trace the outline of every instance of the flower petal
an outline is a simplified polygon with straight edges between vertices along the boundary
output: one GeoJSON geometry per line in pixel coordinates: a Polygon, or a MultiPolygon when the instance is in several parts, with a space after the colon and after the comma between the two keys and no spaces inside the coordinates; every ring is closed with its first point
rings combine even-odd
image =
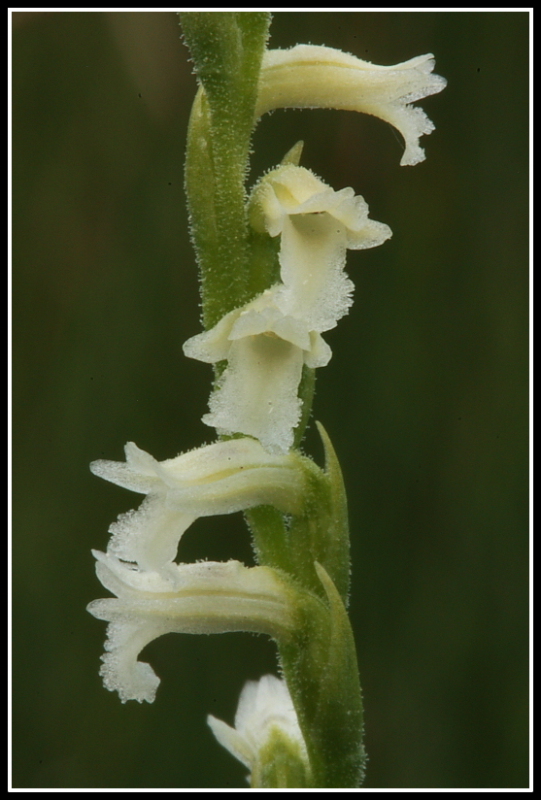
{"type": "Polygon", "coordinates": [[[423,55],[393,66],[378,66],[333,48],[309,45],[298,45],[288,50],[268,50],[265,54],[261,73],[256,118],[275,108],[331,108],[357,111],[376,116],[388,122],[398,129],[404,138],[405,148],[400,165],[413,165],[425,159],[425,153],[419,145],[420,136],[431,132],[435,127],[422,110],[411,106],[413,102],[441,91],[446,85],[446,79],[432,73],[435,61],[432,54],[423,55]]]}

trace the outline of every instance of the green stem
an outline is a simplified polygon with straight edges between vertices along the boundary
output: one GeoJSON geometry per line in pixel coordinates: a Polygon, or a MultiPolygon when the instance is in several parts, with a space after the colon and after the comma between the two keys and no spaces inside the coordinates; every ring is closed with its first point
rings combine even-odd
{"type": "Polygon", "coordinates": [[[180,15],[186,41],[190,49],[202,87],[194,104],[188,135],[185,180],[192,235],[201,273],[203,317],[205,328],[211,327],[227,313],[250,299],[249,282],[250,273],[249,232],[245,206],[246,198],[245,184],[261,63],[267,39],[270,13],[223,12],[215,13],[189,12],[180,15]]]}
{"type": "MultiPolygon", "coordinates": [[[[327,437],[323,435],[326,454],[326,471],[319,470],[313,462],[297,454],[306,471],[306,500],[304,512],[289,521],[270,506],[250,510],[247,514],[258,562],[281,571],[299,589],[298,625],[292,638],[279,644],[280,659],[308,749],[315,786],[323,788],[359,787],[365,762],[362,744],[362,704],[353,637],[345,609],[349,584],[349,546],[345,497],[338,463],[327,437]]],[[[184,34],[193,59],[200,86],[192,111],[188,133],[185,179],[192,238],[199,262],[204,326],[209,329],[230,311],[243,305],[278,279],[277,243],[249,229],[245,185],[257,97],[259,75],[271,16],[266,13],[226,12],[187,12],[180,14],[184,34]]],[[[304,369],[299,394],[303,402],[303,416],[294,441],[298,447],[310,413],[314,386],[314,370],[304,369]]],[[[260,780],[294,788],[297,779],[285,764],[260,780]]]]}

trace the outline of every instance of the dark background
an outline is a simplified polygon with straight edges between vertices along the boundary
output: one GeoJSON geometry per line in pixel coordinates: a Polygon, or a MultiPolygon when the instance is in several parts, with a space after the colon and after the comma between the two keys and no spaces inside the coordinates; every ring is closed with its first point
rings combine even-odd
{"type": "MultiPolygon", "coordinates": [[[[328,429],[341,461],[349,493],[353,563],[352,617],[366,702],[366,745],[370,756],[366,787],[525,787],[528,783],[528,103],[529,18],[527,13],[284,13],[276,13],[271,29],[272,48],[308,42],[338,47],[378,64],[393,64],[429,51],[436,54],[438,72],[450,81],[444,92],[421,103],[438,128],[422,141],[429,158],[416,167],[400,167],[401,139],[386,123],[359,114],[328,111],[278,111],[263,120],[255,134],[252,180],[277,163],[298,138],[306,140],[303,162],[336,189],[351,186],[368,201],[372,218],[390,224],[394,238],[376,250],[349,253],[348,271],[356,283],[356,301],[348,317],[326,336],[335,354],[328,368],[319,371],[314,413],[328,429]]],[[[246,770],[216,744],[204,720],[209,712],[231,723],[243,683],[275,669],[275,647],[268,639],[242,634],[215,636],[169,635],[151,644],[143,654],[163,680],[154,705],[122,704],[102,687],[98,671],[106,626],[85,612],[87,602],[106,593],[95,577],[90,548],[106,549],[110,521],[139,502],[139,497],[92,477],[87,464],[100,456],[120,460],[129,439],[161,460],[213,439],[213,431],[201,423],[210,388],[210,367],[182,357],[181,343],[200,330],[196,268],[188,234],[182,181],[186,126],[196,84],[174,13],[15,13],[13,22],[13,785],[27,788],[242,787],[246,770]]],[[[240,515],[200,520],[186,533],[179,553],[181,560],[238,558],[251,562],[249,539],[240,515]]],[[[312,426],[305,448],[321,462],[321,448],[312,426]]]]}

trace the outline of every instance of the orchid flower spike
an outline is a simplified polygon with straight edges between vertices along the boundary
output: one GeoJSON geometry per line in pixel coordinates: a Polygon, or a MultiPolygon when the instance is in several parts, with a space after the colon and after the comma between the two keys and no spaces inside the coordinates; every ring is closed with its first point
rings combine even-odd
{"type": "MultiPolygon", "coordinates": [[[[199,517],[231,513],[264,504],[273,505],[286,514],[300,511],[304,492],[303,475],[297,455],[270,455],[255,439],[243,438],[207,445],[160,463],[133,443],[125,445],[126,463],[102,460],[92,462],[91,469],[94,474],[128,489],[148,495],[139,508],[120,515],[109,529],[112,536],[108,548],[109,553],[126,561],[135,562],[140,568],[154,571],[167,570],[176,557],[179,540],[188,527],[199,517]]],[[[170,575],[176,575],[174,568],[170,575]]]]}
{"type": "Polygon", "coordinates": [[[287,762],[291,774],[293,764],[303,773],[295,785],[299,787],[308,785],[310,773],[309,759],[294,707],[286,683],[272,675],[266,675],[258,681],[248,681],[242,690],[235,718],[235,727],[231,727],[209,714],[207,721],[218,742],[250,770],[251,784],[253,788],[271,785],[285,789],[285,785],[277,781],[269,784],[265,779],[267,774],[271,769],[275,774],[280,771],[281,762],[287,762]]]}
{"type": "Polygon", "coordinates": [[[388,122],[402,134],[405,142],[405,149],[400,165],[413,165],[425,160],[425,152],[419,145],[420,135],[432,133],[435,126],[422,109],[411,106],[414,102],[443,90],[447,82],[443,77],[433,74],[435,60],[433,54],[426,54],[392,66],[378,66],[333,48],[310,45],[297,45],[287,50],[268,50],[264,56],[260,79],[256,118],[276,108],[330,108],[357,111],[376,116],[388,122]]]}
{"type": "Polygon", "coordinates": [[[392,234],[387,225],[368,219],[368,204],[349,187],[336,192],[307,169],[287,163],[266,175],[255,188],[250,202],[249,215],[255,228],[272,236],[280,236],[280,281],[244,306],[229,313],[210,330],[189,339],[184,345],[184,355],[209,363],[229,361],[209,400],[210,413],[202,417],[205,423],[216,428],[220,434],[242,433],[256,437],[269,452],[285,453],[293,446],[295,428],[301,417],[301,402],[297,394],[304,364],[310,368],[325,366],[331,358],[331,350],[319,334],[334,327],[339,319],[346,314],[352,302],[353,285],[344,272],[347,249],[364,249],[382,244],[392,234]]]}

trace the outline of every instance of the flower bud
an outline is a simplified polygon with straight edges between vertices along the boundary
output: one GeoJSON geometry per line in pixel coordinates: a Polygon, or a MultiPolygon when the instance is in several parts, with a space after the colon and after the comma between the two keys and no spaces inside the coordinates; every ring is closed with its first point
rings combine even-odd
{"type": "Polygon", "coordinates": [[[306,747],[286,683],[272,675],[266,675],[258,681],[249,681],[245,685],[240,696],[233,728],[209,714],[207,721],[219,743],[249,769],[252,788],[293,788],[308,787],[310,779],[310,767],[306,747]]]}

